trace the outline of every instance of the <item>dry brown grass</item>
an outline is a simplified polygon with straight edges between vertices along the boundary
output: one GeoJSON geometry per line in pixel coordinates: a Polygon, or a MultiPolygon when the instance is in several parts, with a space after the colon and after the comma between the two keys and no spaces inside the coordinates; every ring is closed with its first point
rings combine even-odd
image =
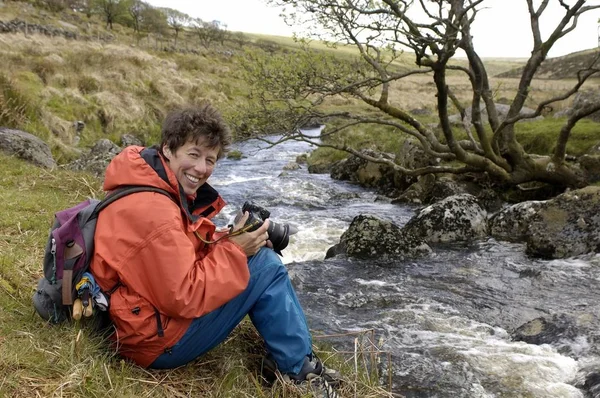
{"type": "Polygon", "coordinates": [[[210,58],[198,56],[193,57],[174,55],[168,59],[159,53],[153,54],[133,46],[115,43],[107,44],[91,41],[78,41],[34,35],[4,34],[0,36],[0,58],[4,61],[0,67],[0,73],[4,73],[24,96],[35,101],[38,107],[44,111],[33,124],[15,123],[7,127],[29,127],[31,133],[41,136],[48,136],[50,132],[67,144],[71,142],[74,132],[71,126],[76,119],[84,121],[86,126],[82,144],[88,145],[104,135],[116,139],[125,132],[132,132],[146,139],[152,138],[168,109],[187,103],[196,103],[207,99],[220,108],[234,107],[235,100],[226,91],[241,89],[231,85],[230,67],[226,62],[217,68],[211,66],[214,62],[210,58]],[[189,67],[188,61],[194,64],[194,69],[189,67]]]}

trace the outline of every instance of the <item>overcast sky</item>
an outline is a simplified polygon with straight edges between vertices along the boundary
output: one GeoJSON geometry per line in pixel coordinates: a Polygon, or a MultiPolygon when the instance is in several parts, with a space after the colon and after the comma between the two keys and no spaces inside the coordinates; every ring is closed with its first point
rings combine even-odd
{"type": "MultiPolygon", "coordinates": [[[[488,0],[490,8],[481,11],[472,30],[476,49],[481,57],[528,57],[532,43],[527,8],[525,0],[488,0]]],[[[229,30],[274,35],[291,36],[296,29],[287,26],[279,16],[280,10],[267,6],[263,0],[147,0],[152,6],[173,8],[207,21],[218,20],[226,24],[229,30]]],[[[598,44],[600,10],[593,10],[580,18],[577,29],[557,42],[549,56],[558,56],[585,49],[596,48],[598,44]]],[[[558,0],[551,0],[551,4],[546,11],[542,20],[542,28],[546,22],[555,23],[560,19],[559,14],[563,10],[558,4],[558,0]]],[[[599,5],[600,0],[587,0],[588,5],[599,5]]],[[[568,4],[574,0],[567,0],[568,4]]]]}

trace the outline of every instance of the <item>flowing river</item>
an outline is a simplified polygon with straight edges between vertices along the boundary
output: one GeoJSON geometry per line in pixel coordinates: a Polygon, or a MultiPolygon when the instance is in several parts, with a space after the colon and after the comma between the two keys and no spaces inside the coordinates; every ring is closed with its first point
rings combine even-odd
{"type": "Polygon", "coordinates": [[[523,245],[487,240],[465,245],[435,246],[433,255],[423,259],[382,263],[336,258],[324,260],[326,250],[337,242],[354,217],[360,214],[372,214],[403,226],[419,208],[378,201],[375,193],[349,183],[332,180],[328,174],[309,174],[304,164],[299,170],[284,171],[284,166],[313,149],[307,143],[291,141],[272,147],[261,141],[251,140],[233,146],[245,155],[241,160],[222,159],[210,181],[229,204],[216,221],[218,225],[225,225],[247,199],[271,210],[271,219],[279,223],[290,223],[299,229],[282,254],[312,329],[328,335],[339,335],[331,343],[340,350],[353,350],[357,331],[375,330],[375,342],[381,351],[390,354],[393,363],[388,367],[387,356],[382,354],[382,383],[392,380],[393,392],[408,397],[537,397],[584,398],[584,392],[577,388],[591,370],[600,370],[600,351],[596,346],[600,339],[598,316],[600,308],[599,276],[600,254],[564,260],[545,261],[526,257],[523,245]],[[535,345],[511,341],[510,331],[535,317],[566,314],[588,328],[588,333],[565,339],[556,345],[535,345]]]}

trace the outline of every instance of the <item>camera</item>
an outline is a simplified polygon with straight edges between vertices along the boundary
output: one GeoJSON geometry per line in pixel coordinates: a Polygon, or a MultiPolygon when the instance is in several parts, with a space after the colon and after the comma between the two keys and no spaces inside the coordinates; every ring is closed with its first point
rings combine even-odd
{"type": "MultiPolygon", "coordinates": [[[[295,234],[298,229],[288,224],[279,224],[270,220],[267,231],[269,239],[273,246],[274,251],[281,254],[281,250],[285,249],[289,242],[289,236],[295,234]]],[[[235,223],[243,216],[244,212],[249,212],[249,217],[244,227],[251,226],[248,232],[256,231],[263,224],[266,219],[270,217],[270,212],[266,209],[253,203],[246,201],[242,207],[241,214],[236,217],[235,223]]]]}

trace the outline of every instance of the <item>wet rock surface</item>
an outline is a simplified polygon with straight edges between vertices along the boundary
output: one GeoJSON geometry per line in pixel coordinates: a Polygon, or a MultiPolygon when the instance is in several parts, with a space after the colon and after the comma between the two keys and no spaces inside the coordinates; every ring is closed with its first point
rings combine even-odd
{"type": "Polygon", "coordinates": [[[339,243],[328,250],[326,258],[329,258],[339,254],[344,254],[348,256],[365,259],[408,258],[414,258],[429,254],[431,253],[431,249],[424,241],[404,232],[402,229],[391,222],[368,215],[359,215],[353,220],[348,229],[342,235],[339,243]]]}

